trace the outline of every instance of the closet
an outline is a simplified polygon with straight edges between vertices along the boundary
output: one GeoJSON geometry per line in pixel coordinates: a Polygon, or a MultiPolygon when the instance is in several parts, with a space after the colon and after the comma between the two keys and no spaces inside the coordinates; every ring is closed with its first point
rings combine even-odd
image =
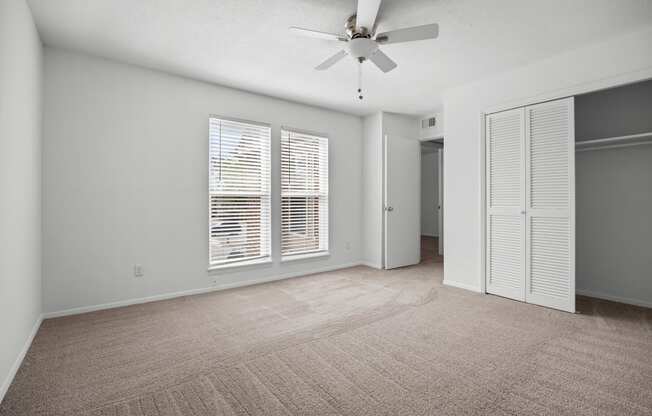
{"type": "Polygon", "coordinates": [[[485,292],[521,301],[574,312],[576,294],[644,306],[652,307],[652,148],[652,81],[638,83],[486,115],[485,120],[485,214],[485,292]]]}
{"type": "Polygon", "coordinates": [[[486,292],[526,302],[575,312],[575,267],[574,178],[575,147],[574,132],[574,98],[558,100],[487,115],[485,119],[486,163],[486,292]]]}
{"type": "Polygon", "coordinates": [[[576,284],[577,294],[652,307],[652,80],[575,96],[576,154],[576,231],[577,239],[576,284]]]}

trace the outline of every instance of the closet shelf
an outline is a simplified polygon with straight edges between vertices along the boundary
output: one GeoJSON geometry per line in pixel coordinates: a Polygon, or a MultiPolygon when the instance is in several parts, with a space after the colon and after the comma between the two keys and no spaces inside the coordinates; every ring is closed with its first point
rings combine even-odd
{"type": "Polygon", "coordinates": [[[652,132],[630,135],[607,138],[583,141],[576,142],[575,147],[576,151],[584,151],[633,146],[648,144],[652,144],[652,132]]]}

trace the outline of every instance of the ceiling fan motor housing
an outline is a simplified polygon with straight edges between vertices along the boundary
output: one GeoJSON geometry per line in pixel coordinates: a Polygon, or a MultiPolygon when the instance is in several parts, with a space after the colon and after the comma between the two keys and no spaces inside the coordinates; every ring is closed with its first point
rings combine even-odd
{"type": "Polygon", "coordinates": [[[350,40],[347,44],[348,51],[349,55],[359,60],[361,59],[363,60],[369,58],[378,48],[377,44],[374,40],[367,38],[362,37],[356,38],[350,40]]]}

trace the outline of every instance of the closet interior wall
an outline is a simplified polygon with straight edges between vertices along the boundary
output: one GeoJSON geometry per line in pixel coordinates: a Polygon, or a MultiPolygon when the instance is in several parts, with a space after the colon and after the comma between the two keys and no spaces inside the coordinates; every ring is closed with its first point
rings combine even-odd
{"type": "MultiPolygon", "coordinates": [[[[652,138],[647,138],[647,143],[633,146],[576,151],[576,288],[578,294],[652,307],[652,138]]],[[[575,119],[576,143],[592,140],[648,133],[652,133],[652,80],[583,95],[575,97],[575,119]]]]}

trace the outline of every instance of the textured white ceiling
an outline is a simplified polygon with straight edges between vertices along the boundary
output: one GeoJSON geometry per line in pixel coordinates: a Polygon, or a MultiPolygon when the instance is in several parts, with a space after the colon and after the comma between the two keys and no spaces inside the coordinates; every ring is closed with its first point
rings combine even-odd
{"type": "Polygon", "coordinates": [[[402,113],[425,114],[441,107],[440,95],[443,90],[552,55],[637,29],[652,22],[652,0],[385,0],[381,6],[379,31],[435,22],[440,23],[440,37],[436,40],[383,46],[383,51],[398,63],[398,68],[386,75],[368,63],[363,64],[363,84],[366,99],[360,103],[356,97],[357,65],[350,57],[323,73],[312,68],[342,46],[335,42],[292,36],[286,28],[293,25],[331,32],[342,32],[345,19],[355,11],[356,0],[28,0],[44,43],[220,84],[357,114],[367,114],[380,109],[402,113]]]}

